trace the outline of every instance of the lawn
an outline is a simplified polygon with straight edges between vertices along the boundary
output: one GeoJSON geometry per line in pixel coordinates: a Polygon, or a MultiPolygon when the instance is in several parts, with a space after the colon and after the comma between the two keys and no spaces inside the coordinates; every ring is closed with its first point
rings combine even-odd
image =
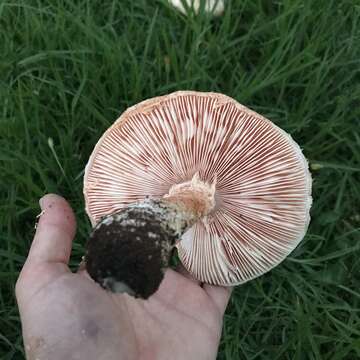
{"type": "Polygon", "coordinates": [[[85,164],[98,138],[127,107],[147,98],[182,89],[222,92],[264,115],[288,132],[301,146],[309,162],[313,177],[313,195],[312,220],[306,237],[288,259],[268,274],[235,289],[226,313],[218,359],[305,359],[354,360],[360,358],[360,3],[355,0],[285,0],[281,1],[239,0],[227,1],[225,14],[213,20],[204,14],[186,17],[173,10],[165,1],[125,0],[92,1],[88,0],[7,0],[0,0],[0,333],[0,360],[24,359],[19,318],[14,296],[14,285],[32,240],[35,218],[39,212],[38,199],[47,192],[54,192],[65,196],[74,208],[78,219],[78,230],[73,248],[72,267],[79,263],[90,228],[84,209],[82,181],[85,164]]]}

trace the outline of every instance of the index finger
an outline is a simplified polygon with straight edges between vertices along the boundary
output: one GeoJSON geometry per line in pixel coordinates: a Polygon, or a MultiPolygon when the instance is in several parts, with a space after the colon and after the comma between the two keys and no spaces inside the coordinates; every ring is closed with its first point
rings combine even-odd
{"type": "Polygon", "coordinates": [[[204,290],[216,306],[220,313],[222,317],[225,311],[232,292],[233,287],[216,286],[214,285],[204,284],[203,287],[204,290]]]}

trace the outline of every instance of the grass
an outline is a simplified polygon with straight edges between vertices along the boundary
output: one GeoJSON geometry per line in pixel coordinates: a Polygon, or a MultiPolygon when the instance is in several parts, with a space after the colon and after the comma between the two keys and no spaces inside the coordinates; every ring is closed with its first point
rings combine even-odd
{"type": "Polygon", "coordinates": [[[310,162],[314,180],[312,221],[306,238],[287,260],[268,274],[235,289],[225,316],[218,359],[312,359],[351,360],[360,358],[360,28],[360,3],[352,0],[304,0],[263,1],[257,0],[227,1],[225,15],[215,20],[203,15],[186,17],[171,9],[165,1],[125,0],[107,0],[101,1],[0,0],[0,334],[0,359],[23,359],[20,323],[14,296],[14,284],[26,256],[34,231],[35,216],[39,213],[38,199],[47,192],[56,192],[66,197],[75,209],[79,226],[73,250],[72,265],[79,262],[90,226],[84,211],[82,180],[84,167],[95,143],[104,130],[129,106],[143,99],[181,89],[223,92],[266,116],[291,134],[301,145],[310,162]]]}

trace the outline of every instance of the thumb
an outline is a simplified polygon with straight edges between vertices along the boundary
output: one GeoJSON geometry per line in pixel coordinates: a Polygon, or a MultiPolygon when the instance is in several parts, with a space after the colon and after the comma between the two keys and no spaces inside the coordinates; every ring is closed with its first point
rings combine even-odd
{"type": "Polygon", "coordinates": [[[70,206],[64,198],[54,194],[47,194],[39,201],[42,212],[37,226],[37,230],[27,259],[27,263],[62,263],[67,265],[69,261],[72,245],[72,241],[75,234],[76,226],[75,216],[70,206]]]}
{"type": "Polygon", "coordinates": [[[40,205],[42,212],[37,226],[37,230],[26,261],[20,274],[16,284],[16,293],[18,300],[30,295],[37,291],[37,289],[52,281],[62,274],[70,271],[67,265],[69,260],[72,246],[72,241],[75,234],[76,223],[74,214],[69,204],[60,196],[53,194],[47,194],[40,201],[40,205]]]}

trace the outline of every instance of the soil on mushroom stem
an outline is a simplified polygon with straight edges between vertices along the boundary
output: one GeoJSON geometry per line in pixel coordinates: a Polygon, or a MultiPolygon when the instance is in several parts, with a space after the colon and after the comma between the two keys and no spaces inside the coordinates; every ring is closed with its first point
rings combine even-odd
{"type": "Polygon", "coordinates": [[[91,277],[104,287],[115,292],[123,291],[124,287],[133,295],[146,299],[157,290],[163,278],[165,269],[169,264],[170,257],[177,237],[170,232],[164,231],[163,225],[153,213],[136,209],[125,209],[121,212],[107,217],[101,221],[92,234],[88,242],[86,257],[86,267],[91,277]],[[126,218],[120,216],[126,212],[126,218]]]}

